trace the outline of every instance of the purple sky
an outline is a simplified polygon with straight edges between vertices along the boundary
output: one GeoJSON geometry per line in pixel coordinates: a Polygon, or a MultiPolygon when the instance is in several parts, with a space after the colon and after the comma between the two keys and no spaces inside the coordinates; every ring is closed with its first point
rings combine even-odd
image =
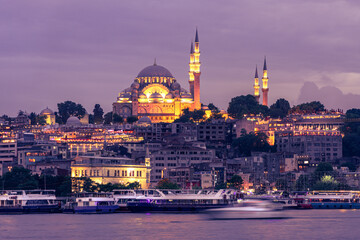
{"type": "Polygon", "coordinates": [[[152,64],[155,56],[158,64],[167,67],[184,88],[188,89],[188,67],[190,43],[194,36],[196,25],[199,30],[201,58],[201,101],[206,104],[212,102],[225,110],[231,98],[239,95],[253,93],[253,78],[256,63],[262,70],[263,56],[267,55],[269,74],[269,98],[270,104],[280,97],[288,99],[291,104],[316,99],[319,91],[327,108],[339,108],[360,107],[360,30],[360,1],[320,0],[290,0],[200,1],[138,0],[134,1],[104,0],[100,1],[80,0],[34,0],[30,1],[10,0],[0,0],[0,112],[13,116],[20,110],[39,112],[47,106],[57,111],[57,103],[70,99],[81,104],[91,113],[95,103],[99,103],[108,112],[119,91],[128,87],[141,69],[152,64]],[[337,92],[329,103],[323,95],[329,89],[337,92]],[[303,91],[312,86],[315,91],[303,91]]]}

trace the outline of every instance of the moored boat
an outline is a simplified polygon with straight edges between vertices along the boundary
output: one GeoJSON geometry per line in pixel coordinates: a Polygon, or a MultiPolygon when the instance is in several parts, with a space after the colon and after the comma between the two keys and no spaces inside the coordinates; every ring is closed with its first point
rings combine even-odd
{"type": "Polygon", "coordinates": [[[305,196],[303,202],[298,205],[302,208],[321,209],[360,209],[360,197],[359,192],[345,191],[313,191],[305,196]]]}
{"type": "Polygon", "coordinates": [[[5,190],[0,192],[0,213],[51,213],[60,212],[61,205],[56,201],[55,190],[5,190]]]}
{"type": "Polygon", "coordinates": [[[212,208],[216,208],[228,206],[235,203],[237,199],[236,198],[237,195],[235,190],[225,189],[227,190],[161,190],[157,189],[151,191],[152,195],[148,195],[140,196],[135,199],[128,201],[127,206],[131,212],[197,212],[202,211],[206,209],[212,208]]]}
{"type": "Polygon", "coordinates": [[[73,212],[76,213],[114,213],[118,207],[115,203],[112,193],[80,193],[75,196],[77,197],[76,198],[75,203],[73,207],[73,212]]]}

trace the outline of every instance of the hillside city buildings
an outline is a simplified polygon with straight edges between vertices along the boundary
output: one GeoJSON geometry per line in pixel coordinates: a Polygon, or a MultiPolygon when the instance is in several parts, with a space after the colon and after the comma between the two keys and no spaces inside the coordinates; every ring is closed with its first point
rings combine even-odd
{"type": "MultiPolygon", "coordinates": [[[[71,176],[74,182],[87,178],[101,184],[138,182],[142,188],[155,187],[159,181],[166,178],[184,188],[214,188],[223,184],[236,174],[244,179],[243,188],[257,190],[274,188],[278,179],[285,177],[287,182],[294,182],[302,175],[311,173],[320,163],[327,162],[339,167],[338,175],[340,180],[352,186],[359,187],[360,173],[349,172],[342,164],[352,162],[356,167],[360,167],[360,158],[343,158],[342,153],[342,134],[340,130],[344,125],[345,115],[338,111],[325,111],[314,114],[297,114],[289,115],[282,119],[276,119],[254,115],[246,115],[240,120],[230,118],[223,110],[218,113],[222,118],[195,123],[174,121],[180,117],[184,109],[205,111],[207,118],[212,114],[212,110],[200,103],[200,61],[199,36],[196,30],[195,40],[190,49],[189,91],[182,88],[170,71],[156,63],[141,70],[129,88],[121,91],[113,105],[113,113],[123,117],[136,116],[139,120],[133,123],[103,124],[89,124],[89,113],[80,119],[74,116],[67,117],[65,125],[56,123],[55,112],[47,107],[38,114],[44,119],[44,125],[32,125],[28,114],[21,111],[16,118],[0,118],[0,175],[4,174],[14,167],[19,166],[29,169],[33,174],[45,174],[71,176]],[[251,152],[246,156],[239,154],[233,140],[252,132],[265,134],[272,149],[266,152],[251,152]]],[[[268,71],[266,59],[264,59],[262,82],[263,105],[268,106],[268,71]]],[[[255,73],[254,94],[256,101],[260,103],[260,87],[257,67],[255,73]]]]}

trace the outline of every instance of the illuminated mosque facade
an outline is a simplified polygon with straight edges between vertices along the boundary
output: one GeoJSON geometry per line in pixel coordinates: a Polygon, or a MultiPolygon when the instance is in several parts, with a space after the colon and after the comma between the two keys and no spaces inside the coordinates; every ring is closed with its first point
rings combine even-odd
{"type": "Polygon", "coordinates": [[[152,123],[161,122],[172,122],[181,116],[183,109],[196,110],[201,109],[200,94],[200,62],[199,39],[198,32],[196,29],[195,42],[191,43],[189,69],[189,91],[182,88],[170,71],[163,66],[157,65],[155,60],[153,65],[143,68],[136,77],[130,87],[119,93],[116,102],[113,103],[113,112],[125,118],[131,116],[136,116],[139,118],[148,118],[152,123]]]}

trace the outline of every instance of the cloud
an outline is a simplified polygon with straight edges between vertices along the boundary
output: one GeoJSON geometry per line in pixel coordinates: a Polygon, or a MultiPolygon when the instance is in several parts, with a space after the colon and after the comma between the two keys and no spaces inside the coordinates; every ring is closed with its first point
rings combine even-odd
{"type": "Polygon", "coordinates": [[[305,82],[300,91],[300,94],[297,101],[298,104],[313,101],[319,101],[324,104],[327,109],[342,109],[345,111],[352,108],[360,108],[360,94],[344,94],[339,88],[332,86],[325,86],[320,88],[313,82],[305,82]]]}

